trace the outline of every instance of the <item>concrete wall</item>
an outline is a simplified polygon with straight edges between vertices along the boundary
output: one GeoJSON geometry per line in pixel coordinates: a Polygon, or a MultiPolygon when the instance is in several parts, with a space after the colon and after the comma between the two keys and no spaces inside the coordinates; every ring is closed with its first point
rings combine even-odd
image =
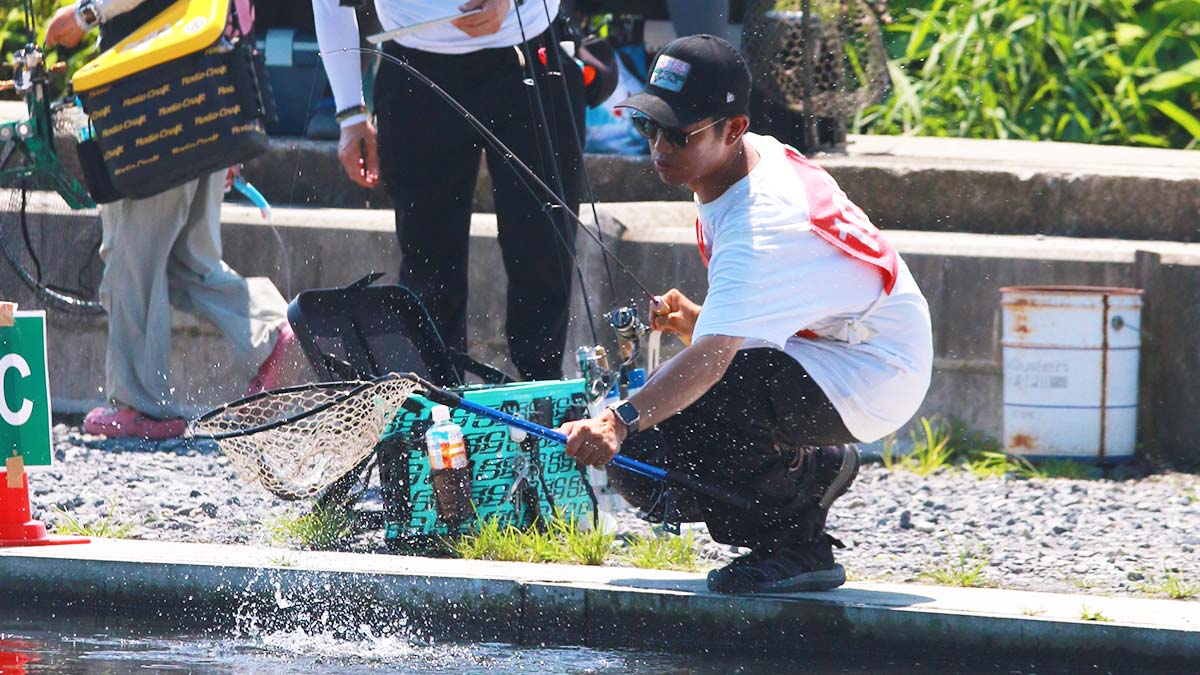
{"type": "MultiPolygon", "coordinates": [[[[905,230],[1102,237],[1191,242],[1200,241],[1200,152],[1063,143],[865,136],[851,136],[845,152],[816,157],[880,227],[905,230]]],[[[271,153],[247,164],[247,174],[272,202],[318,206],[391,208],[382,188],[369,193],[347,181],[337,164],[335,142],[274,138],[271,153]]],[[[587,156],[587,167],[599,202],[687,201],[691,193],[679,187],[663,185],[643,157],[587,156]]],[[[477,211],[492,211],[491,181],[482,167],[475,200],[477,211]]]]}
{"type": "MultiPolygon", "coordinates": [[[[1143,330],[1141,448],[1182,465],[1200,465],[1200,418],[1192,413],[1200,407],[1200,346],[1194,328],[1200,325],[1200,244],[891,231],[890,236],[902,252],[929,300],[933,312],[937,361],[933,385],[920,415],[941,414],[987,436],[1000,436],[1002,419],[999,287],[1010,285],[1063,284],[1134,286],[1148,289],[1143,330]]],[[[291,259],[291,290],[346,284],[373,270],[394,273],[396,256],[391,214],[385,211],[277,209],[275,222],[291,259]]],[[[653,292],[676,286],[700,300],[705,290],[704,269],[696,255],[690,222],[683,216],[684,205],[654,204],[604,205],[600,217],[607,242],[653,292]]],[[[52,312],[50,333],[52,390],[57,410],[79,412],[101,400],[105,331],[102,318],[86,320],[52,312]]],[[[178,315],[175,383],[182,397],[199,410],[239,396],[253,369],[235,363],[225,344],[210,325],[178,315]]],[[[469,330],[476,354],[506,366],[503,325],[505,289],[498,281],[502,267],[493,218],[480,214],[473,225],[469,330]]],[[[250,208],[225,207],[226,260],[246,275],[269,275],[286,291],[281,252],[274,235],[250,208]]],[[[615,289],[608,288],[601,250],[581,237],[580,259],[595,314],[612,308],[614,293],[618,303],[631,300],[644,307],[645,297],[613,263],[615,289]]],[[[44,222],[45,240],[61,242],[97,226],[85,216],[44,222]]],[[[581,299],[577,301],[568,347],[593,342],[581,299]]],[[[19,290],[8,267],[0,267],[0,290],[30,305],[30,297],[19,290]]],[[[71,251],[61,248],[55,264],[73,265],[71,251]]],[[[600,340],[608,341],[609,330],[599,323],[600,340]]]]}

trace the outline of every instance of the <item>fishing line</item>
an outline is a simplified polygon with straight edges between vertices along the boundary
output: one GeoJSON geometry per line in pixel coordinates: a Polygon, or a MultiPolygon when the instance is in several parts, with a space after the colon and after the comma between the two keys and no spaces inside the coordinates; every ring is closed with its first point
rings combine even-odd
{"type": "MultiPolygon", "coordinates": [[[[597,227],[597,233],[602,242],[604,237],[597,209],[597,202],[594,189],[586,163],[585,158],[583,141],[580,135],[578,122],[567,85],[561,55],[556,48],[554,52],[554,58],[558,63],[557,67],[558,75],[562,84],[561,88],[571,120],[572,137],[580,157],[582,171],[594,221],[597,227]]],[[[609,285],[613,306],[619,304],[607,250],[601,247],[602,257],[609,285]]],[[[548,21],[551,40],[555,45],[560,44],[554,24],[554,20],[549,12],[547,0],[542,0],[543,7],[548,21]]]]}
{"type": "MultiPolygon", "coordinates": [[[[536,101],[536,116],[533,123],[540,125],[546,150],[550,156],[548,162],[542,151],[542,146],[535,141],[542,166],[546,169],[554,182],[559,194],[565,198],[566,194],[558,163],[558,155],[549,128],[549,123],[537,78],[537,72],[533,60],[534,56],[524,28],[520,5],[515,10],[522,41],[518,49],[524,49],[524,65],[529,77],[528,81],[532,87],[532,94],[527,90],[527,97],[536,101]]],[[[566,241],[567,221],[565,217],[560,220],[556,218],[554,212],[558,209],[552,208],[544,210],[551,221],[551,225],[575,267],[579,281],[581,293],[593,343],[600,341],[589,299],[585,278],[574,243],[566,241]],[[558,234],[556,227],[561,223],[563,232],[558,234]]],[[[548,52],[559,48],[557,42],[552,42],[550,49],[542,48],[548,52]]],[[[543,69],[549,74],[548,60],[543,69]]],[[[583,157],[581,152],[578,160],[583,164],[583,157]]],[[[561,267],[563,263],[561,259],[557,261],[561,267]]],[[[534,106],[530,104],[532,116],[534,106]]]]}
{"type": "MultiPolygon", "coordinates": [[[[649,299],[656,297],[641,280],[634,271],[611,250],[606,243],[591,230],[540,177],[482,123],[451,95],[405,60],[393,56],[375,48],[353,47],[346,47],[326,52],[322,52],[322,56],[339,52],[352,52],[376,54],[383,59],[400,67],[443,99],[474,128],[480,133],[488,144],[504,159],[520,169],[519,176],[523,173],[542,191],[557,204],[604,250],[608,253],[621,269],[649,299]]],[[[531,191],[533,186],[523,182],[531,191]]]]}

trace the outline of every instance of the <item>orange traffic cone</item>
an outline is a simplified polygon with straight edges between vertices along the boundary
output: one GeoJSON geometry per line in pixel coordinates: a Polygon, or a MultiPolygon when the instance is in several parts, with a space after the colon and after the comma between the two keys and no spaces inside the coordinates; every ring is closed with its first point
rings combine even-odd
{"type": "Polygon", "coordinates": [[[0,547],[37,546],[66,544],[89,543],[90,539],[83,537],[52,536],[47,534],[44,524],[31,518],[31,512],[28,488],[28,476],[19,457],[13,457],[6,462],[7,468],[0,476],[0,547]]]}

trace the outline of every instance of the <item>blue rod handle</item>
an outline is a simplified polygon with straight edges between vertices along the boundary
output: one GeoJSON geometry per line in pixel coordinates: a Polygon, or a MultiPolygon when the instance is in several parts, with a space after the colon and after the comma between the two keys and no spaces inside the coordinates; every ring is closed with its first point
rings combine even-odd
{"type": "MultiPolygon", "coordinates": [[[[612,464],[629,472],[658,481],[673,483],[708,496],[716,500],[738,508],[749,509],[752,504],[749,499],[724,489],[700,482],[688,475],[675,470],[667,470],[618,454],[612,458],[612,464]]],[[[467,400],[461,396],[438,388],[430,387],[427,397],[436,402],[466,410],[523,430],[537,437],[565,445],[568,439],[564,434],[532,422],[467,400]]]]}
{"type": "MultiPolygon", "coordinates": [[[[490,418],[515,428],[520,429],[540,438],[561,444],[566,444],[567,438],[564,434],[532,422],[470,401],[459,396],[458,407],[490,418]]],[[[666,470],[618,454],[613,458],[612,463],[633,473],[647,477],[655,480],[664,481],[668,479],[666,470]]]]}

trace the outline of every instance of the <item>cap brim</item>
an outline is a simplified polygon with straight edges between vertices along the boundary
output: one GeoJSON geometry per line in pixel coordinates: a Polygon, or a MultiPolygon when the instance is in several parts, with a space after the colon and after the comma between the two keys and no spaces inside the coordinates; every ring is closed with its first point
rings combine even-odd
{"type": "Polygon", "coordinates": [[[671,128],[681,128],[695,122],[694,116],[685,112],[681,113],[672,108],[665,100],[648,91],[643,91],[626,99],[613,107],[620,108],[629,108],[641,113],[661,126],[671,128]]]}

